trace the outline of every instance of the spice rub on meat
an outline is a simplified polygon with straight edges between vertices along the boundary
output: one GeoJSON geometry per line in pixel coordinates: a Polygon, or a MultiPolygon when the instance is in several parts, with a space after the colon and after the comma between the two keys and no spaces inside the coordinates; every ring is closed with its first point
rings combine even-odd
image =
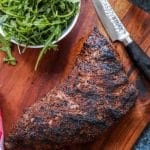
{"type": "Polygon", "coordinates": [[[30,148],[35,149],[40,149],[44,148],[44,150],[56,148],[57,146],[68,145],[76,143],[83,143],[94,140],[98,136],[107,128],[109,127],[130,109],[133,105],[136,99],[137,95],[137,91],[135,87],[129,82],[117,55],[111,47],[104,36],[99,32],[97,28],[94,29],[84,44],[80,54],[77,59],[72,71],[65,81],[58,87],[54,88],[48,95],[46,99],[41,101],[37,102],[26,111],[21,118],[16,124],[12,133],[11,132],[7,141],[7,145],[11,146],[12,149],[22,146],[26,149],[30,148]]]}

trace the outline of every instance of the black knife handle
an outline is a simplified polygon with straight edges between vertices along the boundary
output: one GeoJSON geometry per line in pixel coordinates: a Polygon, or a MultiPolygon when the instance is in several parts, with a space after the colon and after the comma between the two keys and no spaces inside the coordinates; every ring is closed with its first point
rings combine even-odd
{"type": "Polygon", "coordinates": [[[127,45],[126,48],[128,53],[133,60],[135,64],[135,66],[136,64],[138,68],[142,71],[146,78],[150,81],[150,57],[148,57],[138,45],[134,40],[133,42],[127,45]]]}

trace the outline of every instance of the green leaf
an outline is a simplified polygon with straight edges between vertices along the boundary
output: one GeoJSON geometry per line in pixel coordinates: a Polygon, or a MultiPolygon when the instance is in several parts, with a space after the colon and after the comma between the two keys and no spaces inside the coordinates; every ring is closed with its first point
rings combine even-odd
{"type": "Polygon", "coordinates": [[[10,44],[10,39],[5,39],[0,33],[0,40],[1,46],[0,51],[5,52],[6,53],[6,57],[4,59],[3,57],[3,62],[7,63],[11,65],[16,65],[16,60],[12,55],[10,46],[11,42],[10,44]]]}
{"type": "Polygon", "coordinates": [[[73,3],[81,2],[80,1],[80,0],[66,0],[73,3]]]}

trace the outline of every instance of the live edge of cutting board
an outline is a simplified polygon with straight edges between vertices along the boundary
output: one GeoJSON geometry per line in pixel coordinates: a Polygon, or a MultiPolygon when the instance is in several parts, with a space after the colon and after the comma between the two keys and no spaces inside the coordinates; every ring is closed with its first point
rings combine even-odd
{"type": "MultiPolygon", "coordinates": [[[[89,33],[96,24],[102,33],[109,39],[100,22],[99,22],[94,9],[93,8],[91,0],[82,0],[82,7],[80,16],[78,22],[76,26],[70,34],[64,40],[60,42],[59,51],[57,52],[50,51],[44,56],[37,72],[34,72],[34,67],[35,63],[39,50],[35,49],[30,49],[26,51],[24,55],[19,55],[17,51],[17,47],[13,45],[13,52],[17,59],[18,63],[16,67],[9,66],[0,62],[0,108],[2,109],[4,125],[5,134],[6,138],[13,125],[22,113],[24,109],[32,104],[36,101],[44,97],[49,90],[54,86],[58,84],[69,72],[78,53],[79,53],[83,43],[89,33]]],[[[119,54],[125,70],[129,76],[130,81],[136,84],[139,89],[140,87],[140,95],[137,103],[135,107],[124,117],[117,123],[111,128],[107,131],[98,139],[92,143],[87,144],[87,146],[79,145],[70,148],[72,149],[80,149],[85,148],[94,150],[101,149],[112,149],[110,150],[130,149],[144,128],[148,123],[150,119],[148,116],[150,116],[150,112],[148,112],[150,103],[150,85],[133,65],[124,49],[122,45],[118,43],[112,45],[119,54]]],[[[150,56],[150,15],[132,5],[126,0],[110,0],[110,2],[120,18],[121,18],[124,24],[132,35],[132,36],[140,46],[144,49],[146,53],[150,56]]],[[[0,54],[0,60],[3,56],[3,54],[0,54]]]]}

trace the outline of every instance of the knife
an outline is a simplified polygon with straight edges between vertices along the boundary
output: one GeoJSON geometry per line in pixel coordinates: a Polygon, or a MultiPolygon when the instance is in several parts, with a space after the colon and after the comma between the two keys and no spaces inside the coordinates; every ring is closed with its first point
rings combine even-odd
{"type": "Polygon", "coordinates": [[[150,59],[143,51],[138,45],[130,36],[130,35],[118,17],[107,0],[92,0],[97,13],[105,29],[109,35],[112,41],[112,42],[119,41],[123,43],[129,55],[137,67],[142,71],[146,78],[150,81],[150,59]]]}

